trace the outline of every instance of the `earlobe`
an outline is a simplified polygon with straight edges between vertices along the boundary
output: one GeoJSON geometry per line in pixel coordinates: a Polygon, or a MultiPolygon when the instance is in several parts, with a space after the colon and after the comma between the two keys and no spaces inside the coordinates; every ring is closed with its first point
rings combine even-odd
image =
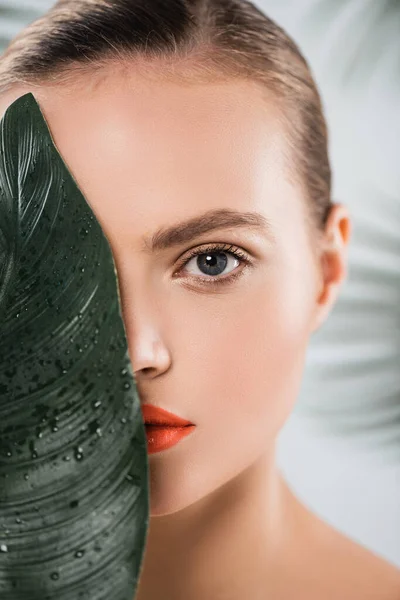
{"type": "Polygon", "coordinates": [[[323,324],[334,305],[338,295],[340,282],[345,278],[341,278],[343,273],[339,264],[337,253],[332,253],[324,252],[320,259],[322,275],[322,283],[319,287],[316,297],[314,316],[314,321],[312,327],[312,333],[316,330],[323,324]]]}
{"type": "Polygon", "coordinates": [[[320,261],[321,277],[316,296],[314,311],[314,318],[311,330],[311,332],[318,330],[325,320],[334,302],[335,298],[334,291],[332,285],[332,279],[329,274],[330,266],[326,258],[325,252],[321,257],[320,261]]]}

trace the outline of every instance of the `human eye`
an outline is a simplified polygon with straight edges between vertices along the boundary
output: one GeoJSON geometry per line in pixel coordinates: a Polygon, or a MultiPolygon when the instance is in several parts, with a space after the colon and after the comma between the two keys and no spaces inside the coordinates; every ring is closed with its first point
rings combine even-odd
{"type": "Polygon", "coordinates": [[[227,285],[235,280],[242,275],[247,267],[251,266],[252,262],[248,254],[238,247],[230,244],[225,244],[216,243],[205,246],[196,248],[189,251],[179,262],[179,267],[174,276],[180,278],[189,266],[189,277],[184,277],[192,280],[201,285],[227,285]],[[221,276],[221,272],[225,271],[228,266],[228,274],[221,276]],[[200,276],[197,275],[200,270],[200,276]]]}

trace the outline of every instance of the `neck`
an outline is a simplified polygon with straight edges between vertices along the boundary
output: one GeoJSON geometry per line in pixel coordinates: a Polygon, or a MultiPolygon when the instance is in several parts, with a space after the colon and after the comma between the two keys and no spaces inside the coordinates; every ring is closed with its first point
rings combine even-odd
{"type": "Polygon", "coordinates": [[[146,549],[136,600],[155,600],[161,598],[179,600],[225,597],[221,592],[230,593],[229,598],[233,600],[256,596],[253,592],[261,589],[274,574],[277,565],[282,563],[282,556],[295,520],[296,501],[277,470],[273,455],[264,455],[243,472],[199,501],[173,514],[150,518],[146,549]]]}

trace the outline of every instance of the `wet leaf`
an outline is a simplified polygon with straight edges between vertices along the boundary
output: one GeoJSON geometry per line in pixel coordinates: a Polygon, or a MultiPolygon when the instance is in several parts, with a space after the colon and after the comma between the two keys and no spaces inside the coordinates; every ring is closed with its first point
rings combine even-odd
{"type": "Polygon", "coordinates": [[[0,123],[0,524],[0,599],[5,600],[133,600],[143,559],[149,519],[147,446],[138,394],[130,360],[120,304],[117,275],[110,247],[94,214],[55,146],[45,119],[33,95],[28,93],[15,101],[6,111],[0,123]]]}

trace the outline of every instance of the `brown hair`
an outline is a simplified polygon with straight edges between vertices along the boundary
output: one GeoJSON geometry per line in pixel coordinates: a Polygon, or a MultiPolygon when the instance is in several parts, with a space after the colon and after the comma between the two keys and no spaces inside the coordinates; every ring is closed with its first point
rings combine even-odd
{"type": "Polygon", "coordinates": [[[56,84],[61,81],[66,81],[77,73],[93,73],[111,61],[117,60],[132,68],[132,58],[136,61],[135,68],[144,68],[146,73],[157,72],[157,77],[173,78],[182,82],[220,80],[238,77],[261,83],[268,96],[274,95],[281,110],[284,128],[294,159],[292,171],[303,186],[308,201],[310,222],[323,230],[331,207],[331,174],[329,162],[327,130],[319,94],[308,65],[294,41],[274,22],[247,0],[58,0],[51,10],[24,29],[10,44],[0,59],[0,93],[17,84],[56,84]]]}

